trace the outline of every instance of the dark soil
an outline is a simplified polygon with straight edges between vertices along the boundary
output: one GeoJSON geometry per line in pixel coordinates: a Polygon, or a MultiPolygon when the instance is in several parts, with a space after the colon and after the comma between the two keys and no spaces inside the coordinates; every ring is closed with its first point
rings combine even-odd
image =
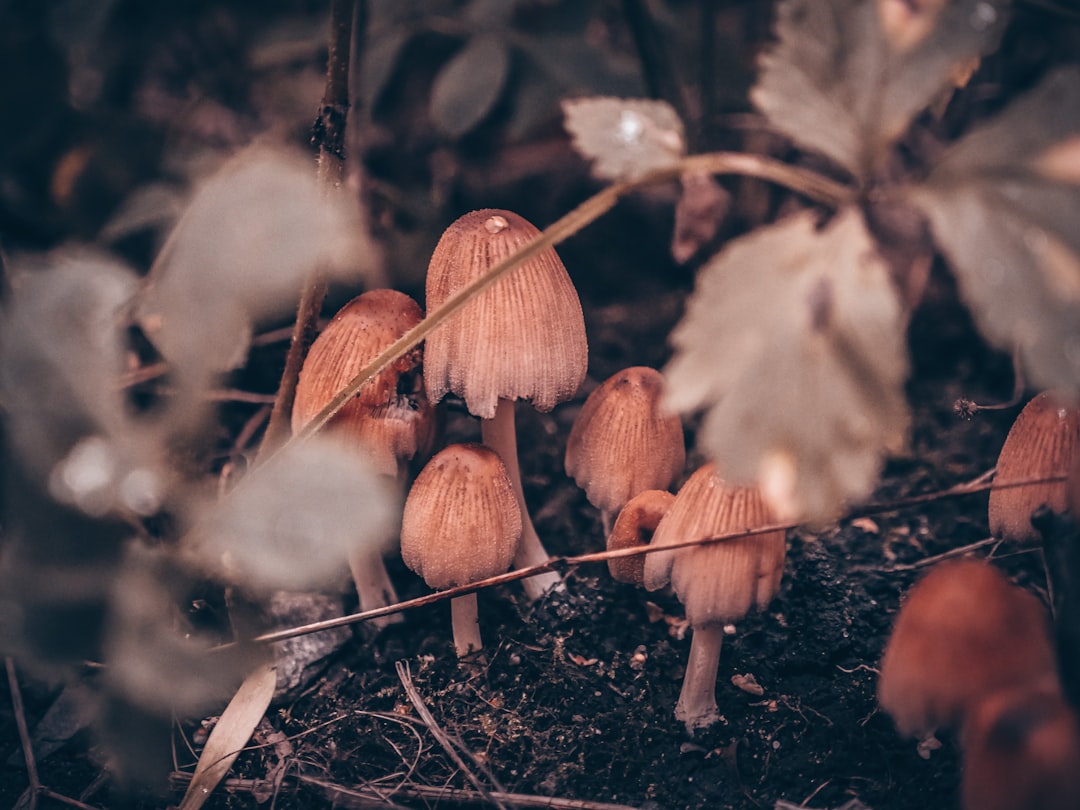
{"type": "MultiPolygon", "coordinates": [[[[403,665],[438,727],[461,742],[467,769],[487,786],[584,810],[599,802],[641,808],[772,808],[779,800],[814,808],[836,808],[854,800],[877,810],[956,807],[960,760],[955,738],[925,760],[876,707],[876,668],[901,596],[929,561],[987,538],[986,495],[975,494],[891,509],[886,505],[973,479],[992,467],[1016,409],[958,416],[956,401],[1002,402],[1012,395],[1012,364],[980,341],[940,266],[911,325],[913,432],[907,453],[890,461],[872,502],[886,506],[822,529],[791,530],[783,586],[767,612],[745,618],[725,640],[717,692],[722,722],[691,737],[673,714],[691,637],[672,593],[647,593],[616,582],[596,563],[566,571],[567,591],[529,607],[516,584],[479,593],[486,661],[458,663],[451,644],[446,602],[415,610],[378,635],[358,625],[351,640],[299,697],[274,706],[208,808],[368,807],[376,790],[388,806],[451,807],[465,802],[462,794],[440,800],[437,789],[476,790],[421,720],[406,694],[398,664],[403,665]],[[754,676],[760,695],[737,687],[732,676],[754,676]]],[[[582,294],[590,343],[589,379],[577,399],[546,415],[519,407],[519,441],[526,493],[539,533],[554,555],[578,554],[602,548],[599,515],[561,468],[567,434],[584,397],[598,383],[629,364],[661,367],[669,355],[667,336],[681,314],[693,275],[667,258],[672,212],[663,193],[628,201],[561,252],[582,294]]],[[[48,42],[41,13],[22,10],[16,16],[24,27],[9,53],[37,77],[40,114],[8,145],[24,164],[12,176],[29,190],[25,208],[0,210],[8,244],[41,248],[96,232],[104,212],[155,170],[163,136],[145,109],[107,119],[124,130],[104,136],[90,117],[64,103],[62,60],[48,42]],[[102,151],[105,162],[130,152],[133,162],[101,183],[83,174],[64,200],[47,199],[47,181],[56,160],[82,142],[102,151]]],[[[188,21],[150,12],[111,33],[120,42],[106,63],[110,104],[135,106],[137,86],[160,84],[160,105],[205,79],[202,92],[225,103],[249,90],[213,61],[243,49],[247,6],[201,2],[188,21]]],[[[594,189],[559,133],[538,135],[536,143],[557,142],[555,166],[499,185],[493,182],[513,148],[484,132],[457,146],[454,183],[437,216],[489,205],[513,207],[540,224],[550,222],[594,189]],[[494,148],[487,164],[476,156],[494,148]]],[[[96,806],[163,807],[178,801],[196,759],[199,717],[177,723],[172,793],[121,799],[103,776],[98,740],[84,731],[36,764],[44,786],[96,806]]],[[[15,803],[26,787],[8,681],[0,677],[0,807],[15,803]]],[[[1007,98],[1058,57],[1038,34],[1047,20],[1030,11],[1009,58],[1020,69],[997,97],[1007,98]]],[[[990,545],[976,549],[1046,600],[1046,583],[1040,549],[990,545]]],[[[368,171],[387,184],[436,183],[402,166],[418,154],[430,159],[431,141],[390,140],[407,153],[390,163],[387,143],[368,152],[368,171]]],[[[263,392],[276,386],[281,346],[256,358],[236,383],[263,392]]],[[[22,678],[27,720],[33,728],[56,696],[56,686],[22,678]]],[[[392,225],[430,251],[438,230],[398,214],[392,225]]],[[[226,117],[228,137],[245,138],[258,126],[245,101],[226,117]]],[[[399,561],[390,567],[403,599],[428,591],[399,561]]],[[[459,408],[449,418],[448,440],[474,439],[479,430],[459,408]]],[[[150,256],[152,240],[144,235],[118,246],[135,263],[150,256]]],[[[321,3],[270,3],[283,16],[322,14],[321,3]]],[[[241,408],[224,413],[230,438],[252,411],[241,408]]],[[[958,129],[984,112],[974,101],[951,122],[958,129]]],[[[415,290],[417,282],[400,261],[398,285],[415,290]]],[[[399,88],[406,112],[424,101],[408,97],[407,75],[399,88]]],[[[741,208],[730,232],[758,224],[741,208]]],[[[699,463],[690,423],[687,436],[692,466],[699,463]]],[[[784,200],[765,197],[765,212],[775,212],[784,200]]],[[[761,37],[761,20],[742,20],[761,37]]],[[[43,797],[38,807],[63,806],[43,797]]]]}

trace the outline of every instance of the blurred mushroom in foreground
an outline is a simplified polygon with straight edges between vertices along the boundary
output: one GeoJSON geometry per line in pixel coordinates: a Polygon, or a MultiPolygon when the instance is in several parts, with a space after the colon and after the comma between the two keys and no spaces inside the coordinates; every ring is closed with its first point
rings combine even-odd
{"type": "MultiPolygon", "coordinates": [[[[339,438],[370,461],[377,471],[403,485],[406,463],[413,457],[431,452],[436,426],[432,408],[424,393],[421,373],[422,349],[415,348],[375,377],[350,400],[327,425],[324,432],[339,438]]],[[[423,318],[422,310],[411,297],[391,289],[371,290],[351,300],[340,310],[313,343],[299,376],[292,416],[293,433],[301,431],[365,365],[423,318]]],[[[348,558],[362,611],[393,604],[398,599],[382,558],[385,547],[367,545],[355,548],[348,558]]],[[[373,620],[378,627],[401,619],[399,613],[373,620]]],[[[388,537],[385,546],[393,544],[388,537]]]]}
{"type": "MultiPolygon", "coordinates": [[[[523,520],[523,535],[514,563],[519,568],[541,565],[550,559],[533,526],[525,503],[518,460],[514,412],[516,399],[529,399],[538,410],[547,411],[573,395],[585,377],[587,362],[587,345],[581,304],[566,269],[553,249],[544,250],[481,293],[426,338],[424,375],[429,397],[434,404],[450,391],[462,397],[471,413],[481,418],[482,442],[493,449],[506,465],[523,520]]],[[[465,214],[449,226],[437,244],[429,265],[426,283],[426,298],[429,311],[438,308],[451,296],[532,241],[540,232],[522,217],[504,210],[484,209],[465,214]]],[[[524,581],[525,592],[534,600],[553,588],[561,587],[561,578],[555,572],[545,572],[524,581]]]]}
{"type": "Polygon", "coordinates": [[[589,395],[570,432],[565,455],[565,470],[585,492],[589,502],[600,509],[605,537],[610,534],[614,517],[628,501],[642,491],[667,489],[683,471],[686,453],[681,421],[678,417],[661,411],[660,402],[663,391],[663,378],[660,372],[648,367],[638,366],[624,369],[606,380],[589,395]]]}
{"type": "MultiPolygon", "coordinates": [[[[653,591],[670,582],[683,605],[693,632],[690,654],[683,685],[675,713],[690,732],[713,723],[720,717],[714,693],[725,625],[743,618],[751,609],[764,610],[779,589],[786,552],[785,533],[780,529],[708,544],[648,554],[644,566],[644,586],[653,591]]],[[[705,464],[686,481],[654,533],[651,545],[658,547],[765,528],[774,522],[758,488],[728,486],[719,476],[714,464],[705,464]]]]}
{"type": "MultiPolygon", "coordinates": [[[[421,576],[433,589],[444,589],[463,585],[503,573],[510,567],[521,534],[522,518],[507,471],[497,454],[482,445],[457,443],[436,454],[418,475],[405,503],[401,536],[403,558],[407,566],[421,576]]],[[[480,651],[482,644],[478,622],[476,593],[472,593],[451,599],[454,643],[459,657],[480,651]]]]}
{"type": "Polygon", "coordinates": [[[1067,484],[1065,479],[1074,463],[1077,446],[1080,442],[1080,409],[1052,392],[1043,392],[1035,397],[1023,408],[1010,429],[999,456],[994,482],[990,492],[988,513],[991,533],[997,537],[1016,542],[1038,541],[1040,535],[1031,525],[1030,516],[1042,505],[1060,513],[1068,507],[1067,484]]]}

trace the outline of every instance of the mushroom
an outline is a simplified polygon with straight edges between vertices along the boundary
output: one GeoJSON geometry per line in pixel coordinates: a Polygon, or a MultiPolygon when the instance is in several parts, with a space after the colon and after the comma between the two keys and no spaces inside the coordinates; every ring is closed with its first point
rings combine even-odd
{"type": "MultiPolygon", "coordinates": [[[[690,655],[675,715],[685,722],[688,732],[714,723],[719,717],[715,694],[717,671],[724,633],[723,626],[742,618],[753,608],[763,610],[779,590],[786,550],[784,531],[778,530],[704,545],[650,553],[644,564],[644,587],[653,591],[670,582],[684,607],[693,632],[690,655]]],[[[706,464],[695,472],[682,487],[653,535],[651,546],[660,547],[732,533],[763,528],[774,522],[758,488],[729,486],[719,476],[714,464],[706,464]]]]}
{"type": "Polygon", "coordinates": [[[682,426],[678,416],[662,412],[660,405],[664,381],[660,372],[648,367],[637,366],[622,370],[606,380],[589,395],[571,430],[567,444],[565,459],[565,471],[583,488],[590,503],[600,509],[605,536],[611,533],[613,516],[637,493],[651,489],[667,489],[683,471],[686,456],[682,426]]]}
{"type": "MultiPolygon", "coordinates": [[[[546,411],[573,395],[583,380],[587,364],[587,346],[581,305],[567,271],[553,249],[546,249],[470,301],[426,338],[424,373],[427,390],[432,404],[451,391],[463,398],[469,411],[481,419],[482,442],[497,452],[507,467],[524,523],[522,538],[514,563],[518,567],[541,565],[549,559],[530,519],[524,498],[518,461],[514,419],[515,399],[529,399],[538,410],[546,411]]],[[[437,244],[429,265],[426,284],[427,306],[432,309],[536,237],[540,232],[520,216],[507,211],[485,209],[464,215],[449,226],[437,244]]],[[[533,600],[562,583],[557,573],[547,572],[524,581],[526,592],[533,600]]]]}
{"type": "Polygon", "coordinates": [[[1018,542],[1036,541],[1040,537],[1030,523],[1031,514],[1043,505],[1059,513],[1068,508],[1067,484],[1064,479],[1017,486],[1007,484],[1038,479],[1066,476],[1073,464],[1080,435],[1080,408],[1065,404],[1051,392],[1043,392],[1032,399],[1022,410],[1010,429],[999,456],[994,482],[989,495],[989,521],[992,534],[997,537],[1018,542]]]}
{"type": "MultiPolygon", "coordinates": [[[[507,470],[495,452],[479,444],[454,444],[437,453],[417,476],[405,503],[401,535],[402,556],[407,566],[423,578],[434,590],[456,587],[505,572],[511,565],[522,529],[522,518],[507,470]]],[[[457,652],[460,658],[483,649],[478,625],[476,593],[472,593],[451,599],[453,634],[457,652]]]]}
{"type": "Polygon", "coordinates": [[[962,737],[964,753],[962,792],[964,810],[1074,810],[1080,806],[1080,727],[1076,714],[1057,688],[1043,684],[1026,684],[996,691],[980,702],[965,723],[962,737]]]}
{"type": "MultiPolygon", "coordinates": [[[[392,289],[371,290],[351,300],[340,310],[313,343],[300,372],[292,414],[292,428],[295,434],[308,424],[356,374],[390,344],[422,319],[422,310],[412,298],[392,289]]],[[[422,355],[418,347],[384,370],[343,407],[327,425],[326,430],[352,446],[370,460],[375,470],[402,483],[407,460],[430,451],[435,432],[433,411],[424,394],[420,370],[422,355]]],[[[362,610],[378,608],[398,601],[382,557],[383,549],[366,546],[351,553],[349,563],[362,610]]],[[[378,627],[401,619],[398,614],[375,620],[378,627]]]]}
{"type": "Polygon", "coordinates": [[[911,589],[897,617],[880,666],[877,701],[892,716],[901,734],[927,739],[938,729],[958,726],[978,702],[995,690],[1056,677],[1056,664],[1047,612],[1033,594],[1013,585],[992,565],[970,559],[939,564],[911,589]]]}
{"type": "MultiPolygon", "coordinates": [[[[607,539],[608,551],[648,546],[658,525],[669,509],[675,498],[673,494],[665,490],[650,489],[639,493],[629,500],[622,508],[607,539]]],[[[645,559],[644,555],[608,559],[608,566],[612,576],[616,581],[643,587],[645,559]]]]}

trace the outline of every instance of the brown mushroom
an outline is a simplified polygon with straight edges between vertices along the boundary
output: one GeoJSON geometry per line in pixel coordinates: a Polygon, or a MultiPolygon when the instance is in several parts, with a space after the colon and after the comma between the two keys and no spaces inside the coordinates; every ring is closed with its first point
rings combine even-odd
{"type": "MultiPolygon", "coordinates": [[[[411,297],[392,289],[369,290],[344,305],[313,343],[300,373],[292,414],[292,428],[295,433],[305,427],[358,372],[388,346],[422,319],[422,310],[411,297]]],[[[407,460],[430,451],[436,427],[432,409],[424,393],[421,372],[421,350],[417,347],[383,371],[346,404],[324,428],[364,454],[378,472],[401,482],[407,460]]],[[[382,558],[383,549],[367,547],[354,550],[348,559],[363,611],[396,603],[398,599],[382,558]]],[[[374,621],[378,627],[400,619],[398,613],[374,621]]]]}
{"type": "MultiPolygon", "coordinates": [[[[715,695],[716,680],[725,624],[741,619],[752,609],[764,610],[779,589],[786,551],[785,532],[779,530],[708,544],[648,554],[644,568],[644,586],[653,591],[670,582],[684,607],[693,632],[690,655],[675,716],[685,722],[688,731],[711,724],[719,718],[715,695]]],[[[758,488],[729,486],[719,477],[714,464],[705,464],[686,481],[654,533],[651,546],[660,547],[737,532],[765,528],[774,522],[758,488]]]]}
{"type": "MultiPolygon", "coordinates": [[[[418,475],[405,503],[401,534],[402,556],[407,566],[423,578],[431,588],[444,589],[463,585],[505,572],[511,566],[522,529],[521,513],[505,466],[493,450],[477,444],[455,444],[437,453],[418,475]]],[[[460,658],[482,648],[478,622],[476,593],[451,599],[454,642],[460,658]]]]}
{"type": "Polygon", "coordinates": [[[1030,523],[1031,514],[1044,505],[1057,512],[1063,512],[1068,506],[1067,484],[1064,479],[1072,467],[1080,437],[1080,408],[1067,404],[1052,392],[1044,392],[1032,399],[1021,411],[1010,430],[1000,453],[994,481],[989,498],[989,521],[992,534],[997,537],[1018,542],[1036,541],[1040,537],[1030,523]],[[1059,479],[1026,484],[1022,483],[1055,477],[1059,479]]]}
{"type": "MultiPolygon", "coordinates": [[[[583,316],[577,294],[563,264],[553,249],[546,249],[477,296],[426,338],[424,381],[433,404],[451,391],[463,397],[470,412],[480,417],[483,442],[498,453],[509,471],[524,523],[522,539],[514,564],[519,568],[545,563],[549,559],[527,513],[521,482],[514,423],[515,399],[528,399],[542,412],[571,397],[584,379],[587,363],[587,348],[583,316]]],[[[464,215],[446,229],[430,260],[426,284],[427,307],[434,310],[464,286],[535,238],[540,232],[523,218],[508,211],[485,209],[464,215]]],[[[534,599],[562,582],[556,573],[548,572],[524,581],[527,594],[534,599]]]]}
{"type": "Polygon", "coordinates": [[[589,395],[570,432],[565,455],[565,470],[585,492],[589,502],[600,509],[605,536],[611,533],[613,516],[635,495],[645,490],[668,488],[683,471],[686,456],[682,426],[678,416],[662,412],[660,405],[664,382],[660,372],[648,367],[638,366],[622,370],[606,380],[589,395]]]}
{"type": "Polygon", "coordinates": [[[940,563],[911,589],[897,617],[881,663],[877,697],[882,708],[892,716],[901,734],[927,738],[937,729],[958,726],[977,703],[994,690],[1056,677],[1056,665],[1047,612],[1033,594],[1013,585],[993,566],[973,559],[940,563]]]}
{"type": "MultiPolygon", "coordinates": [[[[650,489],[639,493],[629,500],[622,508],[607,539],[607,551],[648,546],[658,525],[673,503],[676,496],[667,491],[650,489]]],[[[644,587],[645,555],[638,555],[608,559],[608,566],[612,577],[620,582],[644,587]]]]}
{"type": "Polygon", "coordinates": [[[980,701],[964,724],[963,737],[964,760],[962,785],[963,807],[967,810],[1075,810],[1080,807],[1080,727],[1076,714],[1055,685],[1030,684],[999,690],[980,701]]]}

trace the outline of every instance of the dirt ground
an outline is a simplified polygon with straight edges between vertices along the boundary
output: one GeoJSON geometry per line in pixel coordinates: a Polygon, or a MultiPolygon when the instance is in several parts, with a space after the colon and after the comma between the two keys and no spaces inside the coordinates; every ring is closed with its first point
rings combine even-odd
{"type": "MultiPolygon", "coordinates": [[[[875,706],[876,668],[901,596],[929,561],[969,545],[1046,600],[1046,579],[1040,549],[987,544],[986,493],[889,508],[909,496],[945,490],[990,470],[1017,408],[959,416],[954,406],[961,398],[983,403],[1008,401],[1013,387],[1011,363],[981,342],[940,266],[909,329],[914,371],[908,388],[914,419],[909,449],[889,462],[872,502],[882,506],[825,528],[791,530],[782,589],[767,611],[745,618],[725,640],[716,693],[722,721],[692,737],[672,715],[691,641],[678,600],[668,592],[647,593],[614,581],[597,563],[566,570],[567,591],[528,607],[518,584],[479,593],[481,630],[488,646],[487,661],[460,665],[453,652],[447,603],[420,608],[378,634],[356,625],[349,641],[299,695],[274,705],[208,808],[433,807],[480,806],[663,810],[796,807],[901,810],[958,806],[959,750],[953,737],[925,760],[875,706]],[[435,735],[449,735],[454,758],[435,735]]],[[[38,114],[0,138],[24,163],[10,181],[30,190],[23,207],[0,210],[6,244],[38,249],[94,234],[124,194],[155,176],[166,136],[162,120],[182,113],[198,135],[231,146],[268,123],[251,114],[254,100],[229,106],[252,88],[219,63],[242,67],[250,5],[202,2],[196,12],[151,13],[112,32],[121,44],[104,67],[122,78],[123,116],[110,109],[91,115],[62,103],[64,75],[43,28],[26,27],[5,52],[37,83],[0,97],[0,107],[24,110],[33,98],[38,114]],[[79,147],[90,150],[92,174],[80,173],[62,198],[49,198],[49,179],[63,156],[79,147]],[[212,103],[183,107],[180,90],[196,85],[212,103]]],[[[693,267],[675,267],[669,256],[672,194],[661,192],[632,199],[559,250],[581,292],[590,344],[589,378],[576,399],[545,415],[519,407],[519,443],[526,495],[539,533],[553,554],[574,555],[602,548],[599,514],[561,469],[567,434],[586,393],[613,373],[630,365],[662,366],[671,353],[666,340],[693,286],[693,267]]],[[[539,224],[549,223],[595,189],[556,125],[525,144],[508,145],[484,130],[450,149],[416,137],[373,144],[366,155],[367,168],[385,190],[440,198],[425,215],[446,225],[445,212],[487,206],[513,207],[539,224]],[[450,164],[439,190],[434,152],[450,164]]],[[[37,763],[42,785],[91,807],[162,808],[179,801],[205,736],[200,717],[176,723],[171,791],[165,796],[119,797],[104,777],[97,739],[84,730],[37,763]]],[[[1008,76],[992,102],[974,101],[950,123],[958,131],[1016,93],[1067,51],[1068,25],[1045,37],[1047,18],[1031,8],[996,69],[1008,76]]],[[[0,677],[0,806],[14,805],[26,785],[8,680],[0,677]]],[[[733,184],[737,211],[724,237],[775,215],[783,200],[753,184],[733,184]]],[[[429,250],[438,233],[417,206],[389,217],[397,235],[383,233],[391,253],[409,250],[406,236],[429,250]]],[[[231,383],[256,392],[274,390],[283,352],[280,344],[261,350],[231,383]]],[[[286,64],[306,116],[322,87],[317,59],[286,64]]],[[[32,728],[55,699],[58,687],[22,678],[26,718],[32,728]]],[[[115,247],[138,267],[147,265],[155,241],[143,232],[115,247]]],[[[399,561],[390,561],[391,574],[405,600],[429,592],[399,561]]],[[[459,408],[450,410],[447,440],[476,439],[476,425],[459,408]]],[[[223,411],[223,443],[232,439],[253,410],[234,404],[223,411]]],[[[275,12],[320,22],[321,4],[280,2],[275,12]]],[[[397,285],[415,293],[419,282],[397,253],[397,285]]],[[[402,116],[415,109],[408,82],[401,83],[402,116]]],[[[688,422],[689,471],[701,463],[688,422]]],[[[64,806],[43,796],[37,807],[64,806]]],[[[21,16],[43,26],[41,12],[21,16]]]]}

